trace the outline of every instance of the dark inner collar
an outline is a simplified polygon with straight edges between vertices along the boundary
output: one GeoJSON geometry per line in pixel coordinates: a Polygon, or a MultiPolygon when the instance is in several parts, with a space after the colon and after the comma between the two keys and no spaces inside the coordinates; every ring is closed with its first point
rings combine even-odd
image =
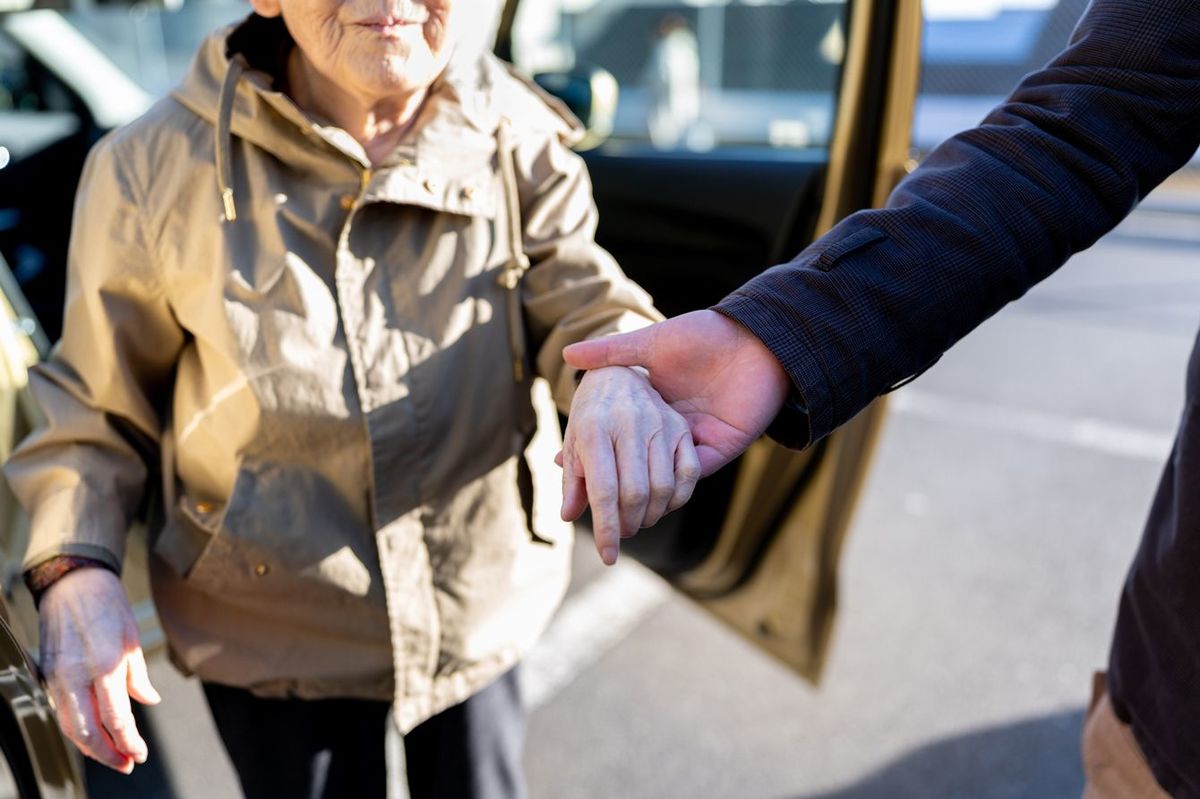
{"type": "Polygon", "coordinates": [[[271,80],[271,89],[287,94],[288,59],[295,43],[281,17],[267,18],[254,13],[237,26],[227,39],[226,55],[229,59],[238,54],[242,55],[251,69],[265,73],[271,80]]]}

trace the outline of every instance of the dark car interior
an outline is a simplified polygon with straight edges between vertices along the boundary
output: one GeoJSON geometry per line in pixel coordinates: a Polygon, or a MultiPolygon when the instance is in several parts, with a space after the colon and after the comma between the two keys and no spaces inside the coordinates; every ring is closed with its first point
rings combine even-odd
{"type": "Polygon", "coordinates": [[[0,33],[0,113],[12,121],[1,144],[8,149],[10,161],[0,172],[0,253],[11,269],[44,331],[52,342],[58,338],[61,328],[69,227],[75,192],[87,152],[102,133],[83,101],[53,74],[0,33]]]}

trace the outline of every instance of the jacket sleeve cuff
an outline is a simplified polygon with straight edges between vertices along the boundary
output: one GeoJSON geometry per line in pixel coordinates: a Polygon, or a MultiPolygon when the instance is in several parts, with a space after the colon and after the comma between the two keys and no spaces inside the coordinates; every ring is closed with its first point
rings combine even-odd
{"type": "Polygon", "coordinates": [[[739,323],[760,339],[777,358],[791,380],[793,389],[780,412],[767,431],[767,435],[785,447],[800,450],[828,435],[832,427],[832,406],[826,373],[806,330],[758,298],[739,290],[728,296],[711,309],[739,323]]]}
{"type": "Polygon", "coordinates": [[[798,391],[793,389],[779,413],[765,432],[766,436],[786,448],[797,450],[805,449],[813,441],[809,411],[798,391]]]}
{"type": "Polygon", "coordinates": [[[47,549],[43,549],[36,552],[30,551],[26,557],[22,567],[26,575],[50,561],[60,557],[77,558],[93,561],[98,565],[102,566],[119,575],[121,571],[121,563],[114,553],[104,547],[93,544],[73,542],[64,542],[47,549]]]}
{"type": "Polygon", "coordinates": [[[115,499],[98,495],[81,485],[59,489],[43,497],[37,502],[32,514],[30,538],[21,570],[26,571],[51,558],[62,555],[88,558],[102,563],[116,573],[120,574],[128,522],[115,499]]]}

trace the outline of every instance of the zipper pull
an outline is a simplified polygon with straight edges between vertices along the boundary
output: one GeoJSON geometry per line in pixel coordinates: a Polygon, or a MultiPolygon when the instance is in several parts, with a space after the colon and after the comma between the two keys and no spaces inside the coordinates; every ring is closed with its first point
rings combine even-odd
{"type": "Polygon", "coordinates": [[[506,266],[501,272],[498,279],[498,283],[504,288],[511,291],[516,289],[520,281],[520,274],[517,269],[512,266],[506,266]]]}

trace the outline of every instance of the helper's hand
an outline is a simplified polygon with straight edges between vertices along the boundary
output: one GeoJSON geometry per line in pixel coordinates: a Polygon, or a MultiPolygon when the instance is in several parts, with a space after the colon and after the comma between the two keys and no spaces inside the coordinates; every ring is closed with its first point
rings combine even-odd
{"type": "Polygon", "coordinates": [[[161,699],[150,682],[139,641],[138,628],[119,578],[105,568],[80,568],[65,575],[45,591],[40,604],[41,666],[56,707],[60,729],[84,754],[126,775],[147,758],[147,745],[138,732],[131,709],[130,696],[144,704],[157,704],[161,699]]]}
{"type": "Polygon", "coordinates": [[[634,332],[591,340],[569,346],[563,351],[566,362],[574,367],[589,370],[611,365],[640,366],[648,370],[651,384],[668,404],[687,420],[700,461],[703,476],[707,476],[738,456],[765,431],[782,407],[791,383],[776,358],[757,337],[734,321],[713,311],[704,310],[686,314],[634,332]]]}
{"type": "Polygon", "coordinates": [[[657,522],[661,517],[687,502],[700,476],[700,464],[685,419],[665,403],[641,372],[621,366],[589,370],[582,379],[574,397],[559,460],[564,469],[562,519],[573,522],[591,504],[596,545],[603,561],[610,566],[616,561],[620,541],[657,522]]]}

